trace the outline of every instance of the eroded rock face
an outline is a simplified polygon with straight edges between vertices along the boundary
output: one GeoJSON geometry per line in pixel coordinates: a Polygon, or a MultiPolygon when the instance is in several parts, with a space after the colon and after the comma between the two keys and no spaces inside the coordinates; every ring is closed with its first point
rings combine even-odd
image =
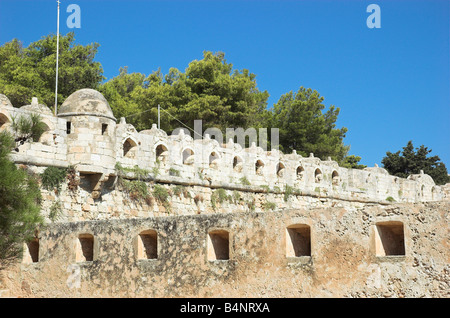
{"type": "Polygon", "coordinates": [[[448,220],[450,207],[448,203],[402,204],[386,207],[373,206],[360,209],[329,208],[323,209],[302,209],[260,213],[236,213],[101,220],[86,222],[54,223],[39,234],[39,257],[37,262],[17,264],[3,272],[1,287],[11,296],[30,297],[449,297],[450,274],[448,236],[448,220]],[[377,251],[377,226],[388,224],[401,225],[401,237],[382,236],[383,244],[402,244],[404,250],[390,255],[380,255],[377,251]]]}

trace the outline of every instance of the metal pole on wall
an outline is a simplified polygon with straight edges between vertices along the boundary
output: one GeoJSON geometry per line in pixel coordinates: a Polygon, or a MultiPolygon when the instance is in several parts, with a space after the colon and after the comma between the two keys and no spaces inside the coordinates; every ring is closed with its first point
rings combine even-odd
{"type": "Polygon", "coordinates": [[[57,104],[58,84],[58,73],[59,49],[59,26],[60,6],[60,2],[61,1],[57,0],[57,5],[58,3],[57,10],[57,39],[56,58],[56,69],[55,96],[55,117],[57,114],[57,104]]]}
{"type": "Polygon", "coordinates": [[[160,106],[158,103],[158,129],[160,129],[160,106]]]}

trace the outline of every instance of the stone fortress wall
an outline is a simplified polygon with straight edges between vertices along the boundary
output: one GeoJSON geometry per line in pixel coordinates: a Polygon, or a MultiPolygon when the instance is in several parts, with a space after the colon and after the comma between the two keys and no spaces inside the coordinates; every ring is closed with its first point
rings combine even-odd
{"type": "Polygon", "coordinates": [[[23,262],[5,272],[0,282],[0,295],[16,297],[257,297],[450,297],[450,277],[448,223],[450,207],[449,202],[418,204],[395,204],[388,206],[368,206],[356,211],[343,208],[298,209],[270,212],[242,212],[173,216],[167,216],[51,223],[39,236],[39,255],[24,258],[23,262]]]}
{"type": "MultiPolygon", "coordinates": [[[[97,209],[98,217],[107,217],[116,211],[123,198],[114,197],[118,164],[126,168],[138,167],[148,171],[146,180],[168,185],[183,185],[189,187],[191,200],[187,203],[193,207],[187,209],[188,213],[207,212],[210,207],[204,206],[214,189],[221,188],[231,191],[251,192],[257,197],[262,193],[269,192],[269,197],[284,208],[319,206],[354,203],[387,203],[391,201],[406,203],[440,201],[446,196],[442,187],[435,185],[431,177],[425,174],[411,175],[406,179],[389,175],[385,169],[375,166],[360,170],[339,167],[335,161],[329,160],[324,161],[311,155],[305,158],[295,153],[284,154],[276,150],[265,151],[253,143],[249,148],[242,148],[240,144],[230,140],[224,145],[206,135],[201,139],[194,139],[183,130],[176,134],[168,135],[154,125],[150,129],[139,132],[123,118],[117,123],[105,98],[99,93],[90,89],[83,89],[72,94],[60,107],[56,117],[45,105],[41,105],[34,99],[31,105],[14,108],[4,94],[0,99],[0,129],[7,129],[13,118],[32,112],[39,113],[48,127],[39,142],[28,142],[19,147],[12,157],[16,163],[25,165],[38,173],[50,166],[65,167],[74,166],[81,181],[87,183],[86,188],[94,195],[82,194],[73,210],[78,211],[97,209]],[[290,204],[281,199],[287,190],[294,194],[290,204]],[[194,205],[193,198],[199,194],[203,200],[194,205]]],[[[149,216],[149,208],[137,206],[131,209],[140,215],[149,216]]],[[[67,209],[72,202],[72,198],[63,199],[67,209]]],[[[81,214],[75,215],[70,220],[84,219],[81,214]]],[[[256,210],[262,210],[261,203],[257,199],[256,210]]],[[[163,210],[155,206],[152,210],[156,212],[163,210]]],[[[246,208],[237,206],[242,212],[246,208]]],[[[187,211],[184,205],[180,210],[187,211]]]]}
{"type": "Polygon", "coordinates": [[[201,139],[194,139],[182,130],[170,136],[155,127],[139,132],[123,118],[117,123],[105,98],[93,89],[83,89],[72,94],[60,107],[57,116],[34,98],[30,105],[15,109],[5,95],[0,95],[0,130],[9,129],[13,118],[33,112],[40,114],[48,128],[39,141],[23,143],[11,156],[17,164],[39,174],[47,167],[74,167],[79,184],[76,190],[70,190],[66,181],[59,192],[43,190],[43,211],[48,221],[52,204],[59,201],[63,213],[38,234],[37,239],[26,246],[22,262],[9,270],[0,279],[0,295],[28,297],[188,297],[315,297],[342,296],[449,297],[448,202],[450,187],[435,185],[431,177],[422,173],[405,179],[392,176],[378,166],[361,170],[341,168],[335,161],[282,153],[276,150],[266,151],[253,144],[247,149],[230,140],[224,145],[206,135],[201,139]],[[121,188],[119,178],[144,181],[150,192],[161,186],[168,190],[168,202],[135,200],[121,188]],[[146,172],[138,177],[133,171],[137,167],[146,172]],[[220,191],[226,194],[225,200],[214,196],[220,191]]]}

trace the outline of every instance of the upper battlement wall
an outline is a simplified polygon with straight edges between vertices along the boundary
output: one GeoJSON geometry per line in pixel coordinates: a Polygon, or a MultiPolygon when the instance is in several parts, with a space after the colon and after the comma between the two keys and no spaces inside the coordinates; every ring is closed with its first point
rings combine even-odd
{"type": "Polygon", "coordinates": [[[120,123],[117,129],[122,141],[131,140],[133,153],[125,153],[119,142],[117,146],[117,162],[127,167],[137,166],[151,171],[157,168],[160,175],[180,174],[177,179],[189,180],[192,184],[207,180],[213,187],[234,187],[242,184],[243,180],[248,180],[248,184],[257,188],[279,189],[283,192],[287,186],[304,193],[319,193],[323,196],[332,195],[348,199],[357,198],[380,201],[390,197],[399,202],[410,202],[440,200],[442,196],[440,187],[436,186],[430,176],[422,174],[413,175],[406,179],[389,175],[386,170],[378,167],[366,168],[362,170],[342,168],[333,160],[324,161],[313,156],[303,157],[295,153],[284,154],[276,150],[266,151],[254,144],[248,148],[244,148],[230,140],[227,144],[220,144],[207,136],[203,139],[194,139],[181,130],[180,134],[168,136],[154,126],[151,130],[138,133],[120,123]]]}
{"type": "Polygon", "coordinates": [[[138,131],[123,118],[117,123],[107,102],[101,94],[93,90],[76,91],[64,102],[56,116],[44,105],[40,105],[34,98],[31,105],[15,109],[4,95],[0,95],[0,130],[10,129],[13,118],[32,113],[39,113],[48,129],[37,142],[28,142],[20,145],[11,158],[17,163],[38,167],[58,166],[63,167],[74,166],[81,176],[94,174],[98,174],[100,182],[104,182],[117,175],[117,165],[130,168],[137,166],[148,171],[148,179],[158,182],[217,188],[283,192],[289,189],[298,194],[333,198],[350,201],[385,202],[392,201],[409,202],[440,201],[445,197],[441,187],[436,185],[430,176],[424,174],[412,175],[405,179],[389,175],[385,169],[376,166],[363,169],[349,169],[341,167],[335,161],[318,159],[312,154],[307,158],[295,153],[286,154],[274,149],[266,151],[254,144],[244,149],[240,144],[229,140],[224,145],[206,135],[201,139],[194,139],[182,129],[176,134],[169,135],[154,125],[148,130],[138,131]]]}

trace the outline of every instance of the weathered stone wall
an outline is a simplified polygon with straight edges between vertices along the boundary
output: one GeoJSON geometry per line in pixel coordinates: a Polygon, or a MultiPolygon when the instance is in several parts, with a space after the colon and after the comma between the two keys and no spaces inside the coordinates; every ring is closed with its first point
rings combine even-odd
{"type": "Polygon", "coordinates": [[[29,297],[345,297],[449,297],[449,245],[448,216],[450,204],[449,186],[436,186],[430,176],[421,173],[404,179],[392,176],[377,166],[361,170],[341,168],[335,161],[284,153],[273,149],[267,152],[254,144],[245,149],[235,142],[220,143],[207,135],[202,139],[195,139],[181,131],[170,136],[155,127],[139,132],[122,118],[117,124],[107,101],[94,90],[79,90],[66,100],[56,116],[34,99],[30,105],[15,109],[4,95],[0,95],[0,130],[9,129],[14,117],[39,112],[48,128],[39,141],[22,144],[10,157],[21,167],[41,175],[48,166],[74,167],[76,186],[69,188],[67,180],[59,191],[42,189],[43,196],[42,209],[47,225],[27,247],[22,261],[0,273],[0,296],[29,297]],[[145,197],[135,197],[122,182],[142,182],[149,195],[145,197]],[[160,200],[155,192],[158,188],[167,190],[167,198],[160,200]],[[140,169],[141,176],[132,171],[136,166],[140,169]],[[139,259],[147,254],[152,259],[139,259]]]}
{"type": "Polygon", "coordinates": [[[2,273],[1,288],[6,295],[24,297],[450,297],[450,256],[448,223],[450,204],[446,203],[400,204],[385,206],[369,206],[359,209],[331,208],[288,210],[277,212],[254,213],[250,212],[183,216],[169,216],[59,223],[51,224],[39,233],[39,262],[18,264],[2,273]],[[404,255],[376,256],[377,224],[401,224],[403,229],[404,255]],[[310,252],[294,258],[289,251],[291,236],[286,228],[298,224],[310,229],[310,252]],[[208,260],[208,233],[215,230],[228,231],[229,258],[224,260],[208,260]],[[154,230],[157,236],[157,255],[152,259],[139,259],[139,234],[146,230],[154,230]],[[76,262],[79,234],[90,233],[94,239],[93,261],[76,262]]]}
{"type": "MultiPolygon", "coordinates": [[[[138,167],[147,171],[146,179],[157,182],[226,189],[230,190],[239,189],[244,185],[253,191],[294,192],[302,194],[306,205],[310,197],[317,197],[347,201],[378,202],[416,202],[439,201],[445,197],[442,187],[436,185],[430,176],[423,174],[411,175],[406,179],[389,175],[385,169],[376,166],[363,169],[348,169],[339,167],[336,161],[318,159],[312,154],[308,157],[303,157],[294,152],[290,154],[284,154],[274,149],[267,151],[253,143],[249,148],[243,148],[232,140],[223,143],[213,139],[206,133],[202,139],[195,139],[181,130],[176,134],[169,135],[153,125],[152,129],[144,130],[139,132],[123,118],[117,124],[106,99],[99,93],[93,90],[85,89],[73,93],[62,105],[57,116],[53,115],[48,108],[34,100],[32,104],[17,109],[12,106],[6,96],[0,95],[0,129],[9,129],[13,118],[31,113],[40,113],[48,128],[39,142],[28,142],[18,147],[18,151],[13,153],[12,158],[16,163],[34,167],[36,171],[41,171],[47,166],[74,167],[79,173],[80,178],[95,179],[93,199],[99,199],[101,194],[108,194],[111,190],[111,184],[118,173],[116,164],[129,168],[138,167]]],[[[111,203],[107,198],[104,205],[99,205],[101,212],[110,211],[110,207],[117,206],[117,202],[111,203]]]]}
{"type": "MultiPolygon", "coordinates": [[[[198,184],[186,182],[170,176],[156,178],[156,181],[145,181],[145,185],[149,194],[149,198],[135,197],[123,189],[117,177],[111,178],[108,184],[104,184],[99,197],[94,198],[92,194],[93,187],[89,179],[82,179],[79,185],[73,190],[68,189],[68,182],[64,180],[60,191],[41,189],[43,195],[42,212],[48,222],[56,221],[65,222],[116,218],[123,218],[221,213],[279,211],[284,209],[334,207],[360,208],[367,204],[388,205],[392,203],[381,201],[375,201],[346,197],[325,195],[318,192],[297,192],[293,190],[288,193],[279,189],[271,189],[240,185],[226,188],[219,187],[213,187],[206,181],[198,184]],[[156,187],[162,187],[167,191],[168,197],[164,202],[157,199],[154,193],[156,187]],[[62,207],[55,219],[50,216],[52,208],[57,203],[62,207]]],[[[26,166],[20,165],[39,175],[44,171],[45,167],[26,166]]]]}
{"type": "MultiPolygon", "coordinates": [[[[121,178],[126,181],[137,182],[133,172],[121,177],[113,176],[102,183],[99,191],[94,191],[97,179],[88,178],[90,175],[81,176],[77,173],[80,184],[73,189],[69,189],[67,180],[62,183],[60,191],[42,189],[43,198],[42,211],[48,222],[67,222],[116,218],[123,218],[186,215],[222,213],[281,211],[287,209],[300,209],[337,207],[351,209],[360,209],[367,205],[388,206],[396,202],[389,202],[385,200],[375,200],[369,197],[355,193],[344,195],[338,192],[329,192],[319,187],[314,191],[301,188],[274,188],[237,184],[224,184],[217,182],[185,180],[181,177],[166,175],[145,178],[139,182],[144,183],[148,193],[148,197],[135,197],[124,189],[120,182],[121,178]],[[167,197],[164,201],[158,200],[155,192],[157,187],[163,188],[167,193],[167,197]],[[50,217],[52,207],[57,203],[62,208],[55,219],[50,217]]],[[[27,165],[20,165],[37,174],[41,174],[46,168],[27,165]]]]}

